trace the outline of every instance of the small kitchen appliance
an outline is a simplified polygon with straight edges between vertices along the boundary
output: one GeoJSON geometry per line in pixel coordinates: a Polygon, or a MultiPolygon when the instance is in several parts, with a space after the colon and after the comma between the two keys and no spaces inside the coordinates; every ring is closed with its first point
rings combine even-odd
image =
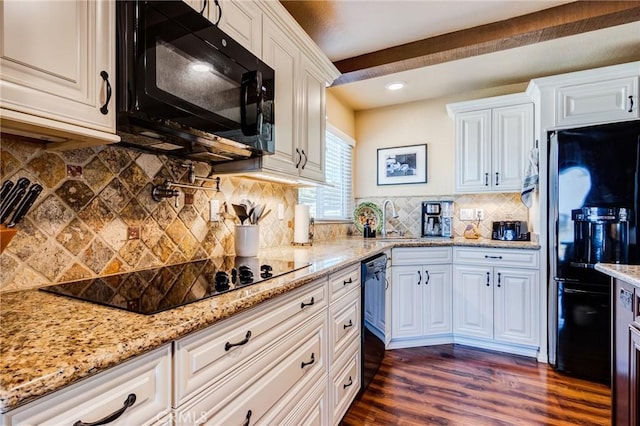
{"type": "Polygon", "coordinates": [[[422,237],[453,237],[452,219],[454,210],[453,201],[445,200],[447,201],[423,202],[422,204],[421,225],[421,233],[422,237]]]}
{"type": "Polygon", "coordinates": [[[494,221],[492,224],[492,240],[511,241],[530,241],[530,233],[528,230],[528,225],[526,221],[494,221]]]}
{"type": "MultiPolygon", "coordinates": [[[[116,1],[116,20],[117,84],[115,92],[117,107],[117,133],[122,137],[119,145],[158,154],[213,163],[221,163],[256,158],[275,152],[274,124],[274,105],[275,81],[274,70],[183,1],[135,1],[116,1]]],[[[107,97],[111,96],[111,89],[108,85],[107,97]]]]}

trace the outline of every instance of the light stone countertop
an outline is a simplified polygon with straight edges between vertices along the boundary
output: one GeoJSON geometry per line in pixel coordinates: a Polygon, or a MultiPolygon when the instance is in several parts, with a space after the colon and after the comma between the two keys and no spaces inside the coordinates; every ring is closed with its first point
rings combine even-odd
{"type": "Polygon", "coordinates": [[[152,315],[143,315],[34,290],[0,294],[0,412],[5,412],[148,351],[257,305],[266,300],[287,292],[393,247],[459,246],[530,249],[539,249],[538,244],[527,242],[502,242],[489,240],[441,239],[413,239],[384,241],[352,237],[334,241],[317,243],[312,246],[293,247],[285,246],[261,251],[259,255],[264,258],[303,261],[309,262],[310,266],[274,279],[187,305],[152,315]]]}
{"type": "Polygon", "coordinates": [[[595,269],[608,275],[626,282],[631,284],[637,287],[640,287],[640,265],[614,264],[599,263],[595,265],[595,269]]]}

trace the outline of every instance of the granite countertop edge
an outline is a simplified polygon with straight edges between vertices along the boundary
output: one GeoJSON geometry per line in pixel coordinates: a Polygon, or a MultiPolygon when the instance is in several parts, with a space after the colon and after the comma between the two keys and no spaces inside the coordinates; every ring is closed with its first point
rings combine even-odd
{"type": "Polygon", "coordinates": [[[640,288],[640,265],[616,264],[599,263],[595,265],[595,269],[608,275],[626,282],[640,288]]]}
{"type": "Polygon", "coordinates": [[[35,290],[27,290],[0,294],[0,367],[0,413],[4,413],[84,378],[89,377],[132,358],[223,320],[279,295],[283,294],[389,249],[396,247],[462,246],[496,248],[539,249],[539,245],[528,242],[507,242],[487,240],[443,239],[418,239],[378,240],[349,237],[343,239],[319,243],[305,247],[284,246],[262,251],[260,255],[275,259],[294,259],[310,262],[309,266],[281,277],[243,289],[152,315],[141,315],[35,290]]]}

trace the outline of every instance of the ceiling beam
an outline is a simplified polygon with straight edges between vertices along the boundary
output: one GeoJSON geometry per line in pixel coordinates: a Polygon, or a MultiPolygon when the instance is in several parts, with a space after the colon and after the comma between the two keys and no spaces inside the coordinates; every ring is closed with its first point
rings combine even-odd
{"type": "Polygon", "coordinates": [[[442,63],[518,47],[628,23],[640,20],[640,1],[578,1],[514,18],[433,37],[338,61],[334,64],[342,74],[332,85],[335,86],[442,63]]]}

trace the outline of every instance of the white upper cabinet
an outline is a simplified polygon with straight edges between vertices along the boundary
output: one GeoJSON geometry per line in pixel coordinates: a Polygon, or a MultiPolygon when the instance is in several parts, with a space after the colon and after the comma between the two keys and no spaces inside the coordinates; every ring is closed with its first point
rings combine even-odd
{"type": "Polygon", "coordinates": [[[526,93],[535,103],[539,116],[536,121],[537,130],[541,136],[551,129],[569,128],[640,119],[639,85],[640,73],[640,61],[616,65],[535,79],[529,83],[526,93]]]}
{"type": "Polygon", "coordinates": [[[558,126],[616,121],[638,118],[640,109],[638,103],[638,77],[628,77],[582,84],[560,87],[556,89],[556,122],[558,126]]]}
{"type": "Polygon", "coordinates": [[[263,158],[264,164],[267,168],[288,174],[297,175],[299,166],[302,158],[297,150],[297,137],[296,132],[299,115],[298,110],[297,82],[299,65],[299,51],[296,46],[276,24],[269,19],[265,19],[263,26],[263,60],[275,70],[275,97],[274,101],[276,122],[275,127],[275,147],[276,151],[274,155],[263,158]]]}
{"type": "Polygon", "coordinates": [[[0,17],[2,24],[0,35],[0,65],[2,72],[0,83],[0,107],[3,131],[38,137],[46,141],[56,142],[49,147],[72,148],[120,141],[115,132],[115,2],[103,0],[95,1],[5,1],[0,3],[0,17]]]}
{"type": "Polygon", "coordinates": [[[455,119],[456,142],[455,151],[455,193],[494,192],[520,192],[528,151],[533,145],[533,104],[525,101],[522,95],[509,95],[499,97],[447,105],[449,112],[455,119]]]}

